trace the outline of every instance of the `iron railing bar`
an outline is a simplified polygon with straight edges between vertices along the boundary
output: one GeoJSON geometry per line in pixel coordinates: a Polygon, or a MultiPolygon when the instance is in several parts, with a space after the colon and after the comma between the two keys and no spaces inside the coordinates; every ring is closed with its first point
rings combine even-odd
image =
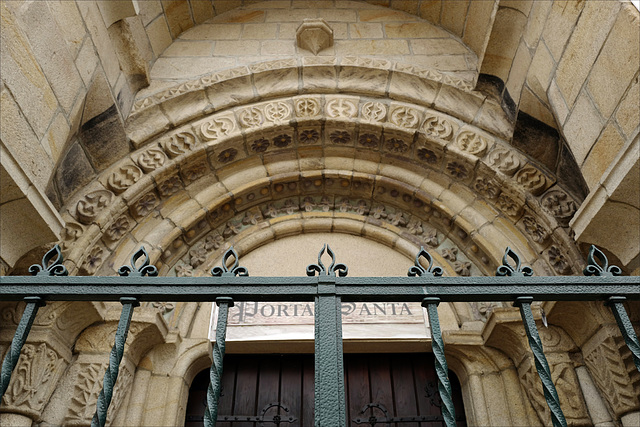
{"type": "Polygon", "coordinates": [[[222,385],[223,365],[226,343],[226,334],[228,319],[228,313],[229,307],[233,307],[234,303],[232,298],[224,297],[219,297],[215,299],[218,307],[218,317],[216,331],[216,339],[214,343],[212,354],[212,364],[210,370],[210,382],[207,391],[207,405],[205,409],[204,422],[205,427],[215,427],[218,416],[218,406],[222,385]]]}
{"type": "MultiPolygon", "coordinates": [[[[245,286],[241,283],[218,285],[214,281],[194,284],[190,281],[182,281],[181,286],[156,278],[127,278],[106,282],[89,277],[83,277],[81,282],[71,285],[65,282],[72,278],[56,279],[34,284],[5,280],[0,281],[0,301],[18,301],[27,296],[36,295],[47,301],[118,301],[122,295],[136,297],[141,301],[213,301],[218,296],[228,296],[238,301],[312,301],[317,294],[317,282],[306,284],[285,284],[277,285],[259,284],[261,277],[253,277],[254,283],[245,286]]],[[[557,284],[550,280],[543,284],[519,284],[499,283],[507,278],[495,279],[482,286],[467,286],[442,278],[440,283],[421,283],[419,278],[412,278],[414,282],[396,283],[370,285],[356,281],[349,283],[336,283],[336,295],[341,296],[344,302],[419,302],[427,295],[438,295],[442,302],[512,301],[519,295],[528,295],[539,301],[566,301],[605,300],[614,295],[624,296],[629,300],[640,300],[640,287],[634,282],[617,278],[611,283],[581,285],[579,281],[557,284]]]]}
{"type": "Polygon", "coordinates": [[[130,297],[121,297],[120,300],[123,306],[120,318],[116,332],[114,345],[110,354],[109,363],[104,376],[103,383],[103,388],[99,394],[95,412],[91,424],[92,427],[104,427],[106,421],[108,409],[111,402],[114,388],[118,376],[120,363],[123,357],[125,344],[127,337],[131,321],[134,308],[139,305],[138,299],[130,297]]]}
{"type": "Polygon", "coordinates": [[[0,406],[3,397],[9,385],[11,379],[12,373],[16,366],[22,349],[25,343],[36,316],[39,308],[45,304],[41,297],[34,296],[24,297],[26,305],[8,351],[3,361],[0,373],[0,406]]]}
{"type": "Polygon", "coordinates": [[[432,349],[435,359],[435,368],[438,380],[438,389],[442,401],[442,405],[441,409],[444,422],[447,427],[456,427],[456,422],[455,409],[452,398],[452,392],[448,374],[448,368],[444,352],[444,344],[441,331],[438,314],[437,307],[440,301],[439,297],[429,297],[423,299],[422,304],[427,310],[431,332],[432,344],[432,349]]]}
{"type": "Polygon", "coordinates": [[[640,343],[636,334],[634,328],[623,304],[626,298],[621,296],[613,296],[608,299],[606,303],[611,309],[627,346],[631,352],[636,367],[640,372],[640,343]]]}
{"type": "Polygon", "coordinates": [[[557,391],[553,382],[550,369],[547,361],[535,322],[531,308],[532,297],[528,296],[517,297],[514,305],[519,307],[523,323],[534,358],[535,366],[542,384],[545,399],[550,409],[553,427],[567,427],[567,423],[561,408],[557,391]]]}

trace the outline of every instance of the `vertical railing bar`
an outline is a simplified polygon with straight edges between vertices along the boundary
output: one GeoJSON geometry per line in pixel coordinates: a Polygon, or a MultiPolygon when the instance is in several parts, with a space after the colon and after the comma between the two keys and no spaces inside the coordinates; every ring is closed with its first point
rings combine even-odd
{"type": "Polygon", "coordinates": [[[635,366],[640,372],[640,343],[634,329],[630,319],[623,304],[626,300],[626,297],[620,296],[611,296],[605,304],[609,306],[613,313],[619,328],[630,351],[631,351],[635,366]]]}
{"type": "Polygon", "coordinates": [[[523,323],[534,358],[536,369],[542,384],[545,399],[550,409],[553,427],[566,427],[567,423],[561,408],[557,391],[552,379],[548,362],[544,353],[542,343],[536,326],[531,307],[532,297],[525,296],[516,298],[514,305],[519,307],[523,323]]]}
{"type": "Polygon", "coordinates": [[[456,423],[455,408],[453,404],[451,387],[448,375],[448,368],[444,352],[444,344],[441,331],[438,314],[437,307],[440,302],[440,298],[436,297],[428,297],[423,299],[422,304],[427,310],[432,338],[432,348],[435,358],[435,367],[438,380],[438,389],[442,402],[442,413],[446,427],[455,427],[456,423]]]}
{"type": "Polygon", "coordinates": [[[109,359],[109,364],[106,370],[103,381],[103,387],[98,397],[96,408],[91,424],[92,427],[104,427],[106,421],[108,409],[112,399],[114,388],[119,372],[119,366],[123,357],[125,344],[127,338],[134,308],[140,305],[138,299],[131,297],[121,297],[120,301],[123,306],[115,337],[115,341],[109,359]]]}
{"type": "Polygon", "coordinates": [[[221,392],[222,385],[223,363],[225,353],[226,339],[226,334],[228,319],[228,312],[229,308],[234,306],[233,299],[228,297],[219,297],[215,299],[218,307],[218,316],[216,330],[216,340],[213,347],[212,356],[213,361],[210,370],[210,381],[207,392],[207,405],[205,409],[204,422],[204,427],[215,427],[217,421],[218,407],[218,403],[221,392]]]}
{"type": "Polygon", "coordinates": [[[18,362],[22,347],[25,343],[39,308],[45,305],[44,300],[39,297],[33,296],[24,298],[26,305],[8,351],[3,361],[0,373],[0,404],[9,385],[13,371],[18,362]]]}

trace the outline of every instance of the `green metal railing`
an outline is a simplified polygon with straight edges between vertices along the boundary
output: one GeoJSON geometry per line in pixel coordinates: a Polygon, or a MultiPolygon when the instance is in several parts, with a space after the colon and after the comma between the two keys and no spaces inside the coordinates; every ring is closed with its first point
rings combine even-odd
{"type": "Polygon", "coordinates": [[[0,381],[0,404],[39,307],[47,301],[121,301],[123,308],[92,426],[104,426],[134,308],[142,301],[216,301],[219,311],[204,421],[206,426],[215,426],[217,419],[217,404],[221,389],[228,311],[235,301],[315,301],[315,425],[319,427],[346,426],[341,311],[341,302],[420,302],[427,309],[432,336],[432,344],[444,422],[448,427],[457,425],[437,308],[439,302],[512,301],[519,308],[554,426],[567,426],[531,310],[532,301],[555,300],[605,301],[612,311],[640,372],[640,344],[623,304],[624,300],[640,300],[640,287],[634,277],[620,277],[621,271],[617,266],[609,266],[606,256],[595,247],[591,248],[584,274],[590,276],[534,277],[531,269],[520,265],[519,257],[509,247],[505,252],[503,263],[497,270],[496,277],[442,277],[443,269],[434,266],[430,254],[422,247],[406,277],[347,277],[347,266],[336,263],[334,254],[326,244],[318,255],[318,263],[307,266],[307,277],[249,277],[248,271],[239,265],[237,253],[231,248],[226,252],[221,267],[212,268],[212,277],[184,278],[156,277],[158,273],[143,247],[131,257],[131,267],[123,266],[118,271],[120,277],[69,277],[62,263],[62,255],[57,245],[45,255],[41,265],[29,268],[33,276],[0,277],[0,301],[26,301],[26,307],[2,366],[0,381]],[[320,261],[325,251],[332,259],[328,268],[320,261]],[[231,268],[227,267],[231,256],[235,259],[231,268]],[[421,257],[427,261],[428,268],[422,266],[421,257]],[[135,266],[144,257],[141,266],[135,266]]]}

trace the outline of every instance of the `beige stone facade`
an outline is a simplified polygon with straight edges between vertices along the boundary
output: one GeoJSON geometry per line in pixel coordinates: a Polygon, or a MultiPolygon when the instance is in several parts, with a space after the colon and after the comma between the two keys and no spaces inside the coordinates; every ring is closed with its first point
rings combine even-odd
{"type": "MultiPolygon", "coordinates": [[[[629,1],[437,0],[270,0],[77,0],[1,1],[0,176],[0,274],[23,274],[55,243],[60,244],[71,275],[113,275],[142,244],[163,276],[206,276],[232,244],[253,275],[302,275],[326,240],[346,259],[353,275],[403,276],[422,245],[449,276],[493,275],[508,245],[539,275],[581,275],[589,246],[595,244],[628,275],[640,272],[640,13],[629,1]]],[[[97,302],[50,303],[40,311],[0,408],[0,425],[89,425],[120,314],[120,304],[97,302]]],[[[468,425],[550,425],[550,417],[517,309],[503,303],[452,303],[439,306],[448,361],[460,381],[468,425]]],[[[640,424],[640,378],[610,312],[601,303],[545,302],[533,307],[538,319],[544,310],[550,326],[539,330],[569,425],[631,426],[640,424]]],[[[147,303],[136,309],[108,420],[109,425],[183,425],[189,388],[195,375],[210,366],[210,303],[147,303]]],[[[430,333],[420,310],[399,320],[372,316],[345,322],[346,351],[430,351],[430,333]]],[[[279,323],[264,319],[230,326],[229,353],[311,352],[313,348],[307,321],[279,323]]],[[[4,357],[24,305],[0,301],[0,357],[4,357]]],[[[639,331],[640,307],[635,301],[626,308],[639,331]]]]}

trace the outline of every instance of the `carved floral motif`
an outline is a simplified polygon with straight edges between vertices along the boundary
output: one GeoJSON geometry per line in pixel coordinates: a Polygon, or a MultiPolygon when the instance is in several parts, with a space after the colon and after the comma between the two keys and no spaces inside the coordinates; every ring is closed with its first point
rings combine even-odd
{"type": "Polygon", "coordinates": [[[334,131],[329,136],[331,141],[335,144],[348,144],[351,140],[351,136],[349,132],[345,131],[334,131]]]}
{"type": "Polygon", "coordinates": [[[550,263],[556,272],[560,274],[565,274],[569,273],[571,269],[569,261],[564,254],[557,246],[552,245],[547,253],[547,255],[550,263]]]}
{"type": "Polygon", "coordinates": [[[182,189],[182,184],[178,176],[172,176],[160,183],[157,187],[159,193],[161,197],[169,197],[177,192],[182,189]]]}
{"type": "Polygon", "coordinates": [[[128,230],[130,226],[129,219],[125,216],[121,216],[109,226],[105,232],[105,236],[109,240],[113,242],[120,240],[128,230]]]}
{"type": "Polygon", "coordinates": [[[433,164],[437,163],[438,159],[438,158],[435,152],[425,147],[424,147],[417,150],[417,155],[418,159],[424,161],[428,163],[433,164]]]}
{"type": "Polygon", "coordinates": [[[218,161],[222,163],[228,163],[233,161],[236,157],[238,153],[238,151],[234,148],[228,148],[219,153],[217,157],[218,161]]]}
{"type": "Polygon", "coordinates": [[[291,144],[292,140],[291,136],[286,134],[282,134],[277,136],[273,139],[273,142],[276,147],[282,148],[286,147],[291,144]]]}
{"type": "Polygon", "coordinates": [[[94,246],[89,253],[82,265],[83,269],[86,273],[90,275],[94,274],[97,270],[102,264],[104,260],[105,254],[104,250],[99,246],[94,246]]]}
{"type": "Polygon", "coordinates": [[[468,176],[468,172],[466,167],[462,164],[458,162],[454,161],[449,163],[448,163],[446,167],[448,173],[452,176],[459,179],[463,179],[467,177],[468,176]]]}
{"type": "Polygon", "coordinates": [[[496,204],[502,211],[511,216],[516,216],[519,214],[522,207],[520,203],[519,203],[511,197],[504,193],[501,193],[497,199],[496,204]]]}
{"type": "Polygon", "coordinates": [[[256,152],[257,153],[261,153],[266,152],[270,145],[270,143],[268,139],[264,138],[259,138],[252,143],[251,146],[252,151],[256,152]]]}
{"type": "Polygon", "coordinates": [[[148,193],[139,199],[132,207],[132,211],[135,215],[139,217],[143,217],[149,214],[159,203],[157,196],[153,193],[148,193]]]}
{"type": "Polygon", "coordinates": [[[480,194],[486,198],[491,200],[496,198],[500,193],[500,188],[498,184],[492,180],[482,177],[476,179],[473,185],[474,189],[480,194]]]}
{"type": "Polygon", "coordinates": [[[406,143],[402,140],[398,138],[390,138],[385,141],[385,146],[387,150],[393,152],[398,153],[402,153],[406,152],[409,148],[408,144],[406,143]]]}
{"type": "Polygon", "coordinates": [[[304,129],[306,130],[302,130],[299,134],[299,141],[303,144],[310,144],[315,143],[319,140],[320,136],[320,134],[317,130],[313,129],[304,129]]]}
{"type": "Polygon", "coordinates": [[[533,240],[538,243],[543,243],[549,237],[549,233],[544,227],[539,224],[534,217],[530,216],[524,216],[523,220],[523,224],[526,232],[530,235],[533,240]]]}
{"type": "Polygon", "coordinates": [[[374,134],[368,133],[364,134],[361,134],[358,140],[359,144],[365,147],[369,148],[373,148],[377,147],[379,142],[379,138],[374,134]]]}

